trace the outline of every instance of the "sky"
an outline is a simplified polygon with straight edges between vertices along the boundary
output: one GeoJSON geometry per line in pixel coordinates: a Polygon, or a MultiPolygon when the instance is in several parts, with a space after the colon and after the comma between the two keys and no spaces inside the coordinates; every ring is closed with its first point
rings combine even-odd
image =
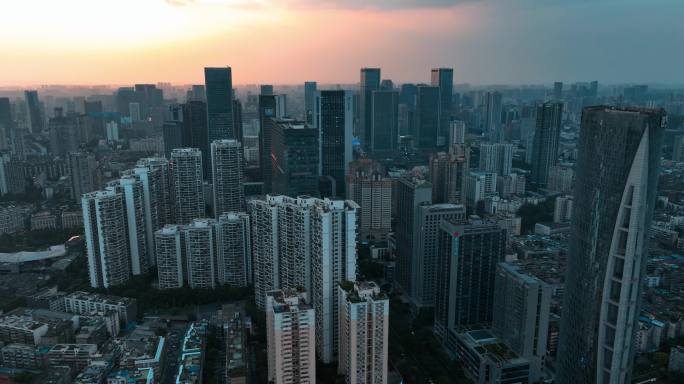
{"type": "Polygon", "coordinates": [[[360,67],[382,67],[382,77],[399,82],[428,82],[431,67],[453,67],[455,82],[477,84],[548,84],[554,81],[579,81],[598,80],[604,83],[684,83],[684,0],[134,0],[4,0],[0,17],[0,86],[63,84],[202,83],[204,66],[232,66],[234,84],[298,84],[310,79],[323,83],[357,83],[360,67]]]}

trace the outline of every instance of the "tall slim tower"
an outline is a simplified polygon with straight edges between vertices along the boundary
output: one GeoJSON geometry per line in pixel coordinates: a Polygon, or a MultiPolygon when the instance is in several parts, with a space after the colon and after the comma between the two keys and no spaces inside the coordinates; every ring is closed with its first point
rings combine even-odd
{"type": "Polygon", "coordinates": [[[306,81],[304,85],[305,97],[305,114],[304,118],[307,124],[313,124],[314,114],[314,101],[315,95],[317,88],[317,83],[314,81],[306,81]]]}
{"type": "Polygon", "coordinates": [[[199,149],[192,148],[173,149],[171,156],[176,214],[177,224],[189,224],[195,219],[205,217],[205,206],[202,183],[202,155],[199,149]]]}
{"type": "Polygon", "coordinates": [[[183,264],[184,260],[184,237],[180,226],[176,225],[168,225],[155,232],[155,258],[157,262],[158,285],[159,289],[172,289],[184,287],[184,268],[183,264]]]}
{"type": "Polygon", "coordinates": [[[216,221],[212,219],[195,219],[193,222],[183,228],[186,262],[187,277],[188,287],[193,288],[206,289],[216,287],[216,255],[217,251],[216,230],[216,221]]]}
{"type": "Polygon", "coordinates": [[[259,162],[261,171],[262,179],[264,183],[264,190],[267,194],[272,191],[272,159],[271,155],[272,151],[272,137],[275,124],[276,114],[276,98],[272,95],[259,95],[258,101],[259,123],[259,162]]]}
{"type": "Polygon", "coordinates": [[[372,92],[380,88],[381,72],[380,68],[361,68],[360,73],[360,84],[359,115],[360,119],[359,130],[355,135],[362,137],[362,143],[364,147],[368,147],[370,144],[371,130],[372,102],[372,92]]]}
{"type": "Polygon", "coordinates": [[[82,152],[72,152],[68,154],[68,162],[70,173],[71,189],[71,193],[73,200],[80,201],[83,194],[96,190],[100,187],[99,183],[98,164],[94,155],[90,153],[82,152]]]}
{"type": "Polygon", "coordinates": [[[483,127],[483,133],[493,142],[502,142],[504,137],[501,122],[502,106],[502,95],[498,92],[487,92],[485,95],[484,106],[483,127]]]}
{"type": "Polygon", "coordinates": [[[380,151],[388,151],[397,150],[399,137],[398,128],[398,109],[399,93],[393,89],[372,91],[372,110],[369,151],[377,153],[380,151]]]}
{"type": "Polygon", "coordinates": [[[142,182],[134,176],[125,175],[119,179],[108,183],[107,189],[112,189],[122,194],[124,205],[124,213],[126,225],[125,229],[128,241],[128,250],[131,267],[131,274],[136,275],[146,274],[150,265],[150,260],[148,256],[148,252],[145,219],[146,213],[146,209],[142,182]]]}
{"type": "Polygon", "coordinates": [[[552,166],[556,165],[558,156],[558,150],[563,104],[559,102],[547,102],[537,107],[536,122],[536,126],[532,150],[532,160],[531,183],[539,187],[544,188],[548,185],[549,171],[552,166]]]}
{"type": "Polygon", "coordinates": [[[233,100],[232,73],[230,67],[218,67],[216,68],[204,68],[207,103],[208,141],[208,145],[215,140],[226,139],[236,139],[236,134],[233,119],[233,100]]]}
{"type": "Polygon", "coordinates": [[[562,384],[571,383],[593,383],[602,384],[629,383],[635,350],[635,333],[638,329],[639,304],[647,254],[648,232],[655,203],[662,138],[666,123],[665,111],[661,109],[621,108],[597,106],[585,108],[582,116],[569,253],[557,363],[557,381],[562,384]]]}
{"type": "Polygon", "coordinates": [[[27,90],[24,92],[25,96],[25,100],[27,107],[27,115],[28,119],[27,124],[30,133],[34,134],[38,134],[43,130],[44,126],[44,121],[38,96],[38,92],[35,90],[27,90]]]}
{"type": "Polygon", "coordinates": [[[243,185],[244,171],[242,145],[238,140],[217,140],[211,143],[211,150],[213,190],[214,212],[216,219],[225,212],[234,211],[243,211],[245,206],[244,203],[244,189],[243,185]]]}
{"type": "Polygon", "coordinates": [[[218,283],[222,285],[226,284],[232,287],[245,287],[252,282],[252,256],[250,220],[249,215],[243,212],[227,212],[218,217],[217,228],[217,241],[218,245],[217,256],[217,265],[218,283]]]}
{"type": "Polygon", "coordinates": [[[315,107],[314,126],[319,129],[320,160],[319,175],[332,177],[335,181],[336,189],[336,196],[343,197],[345,193],[345,177],[348,173],[349,164],[352,160],[353,101],[352,92],[340,90],[318,91],[315,97],[315,107]]]}
{"type": "Polygon", "coordinates": [[[130,279],[131,269],[129,258],[128,241],[126,229],[126,221],[123,197],[121,193],[114,190],[104,190],[85,194],[82,198],[82,209],[87,252],[90,283],[93,288],[107,288],[118,285],[123,284],[130,279]]]}
{"type": "Polygon", "coordinates": [[[439,86],[440,100],[440,135],[444,140],[448,140],[452,108],[453,80],[453,68],[437,68],[431,70],[431,86],[439,86]]]}
{"type": "Polygon", "coordinates": [[[416,146],[421,149],[430,150],[436,149],[438,145],[438,139],[440,128],[440,88],[435,86],[419,85],[417,89],[415,117],[416,121],[415,125],[416,129],[416,146]]]}

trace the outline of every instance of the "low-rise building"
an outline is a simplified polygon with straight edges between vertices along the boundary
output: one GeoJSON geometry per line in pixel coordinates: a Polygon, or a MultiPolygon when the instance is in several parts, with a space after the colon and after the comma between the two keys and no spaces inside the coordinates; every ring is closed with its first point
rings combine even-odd
{"type": "Polygon", "coordinates": [[[13,315],[10,315],[0,318],[0,341],[6,343],[21,343],[31,345],[40,345],[42,338],[48,333],[48,324],[41,322],[35,321],[28,317],[13,315]]]}
{"type": "Polygon", "coordinates": [[[66,312],[78,314],[88,315],[94,312],[104,312],[110,310],[115,310],[119,315],[122,326],[130,322],[135,321],[137,314],[137,305],[136,300],[131,298],[114,296],[83,292],[72,292],[64,298],[66,312]]]}
{"type": "Polygon", "coordinates": [[[502,342],[497,339],[489,330],[481,329],[468,331],[457,334],[457,353],[462,364],[466,375],[471,381],[477,384],[516,383],[528,383],[530,366],[529,361],[517,355],[502,342]]]}
{"type": "Polygon", "coordinates": [[[74,373],[80,373],[88,367],[98,351],[97,345],[91,344],[55,344],[48,352],[46,356],[50,366],[69,366],[74,373]]]}
{"type": "Polygon", "coordinates": [[[24,344],[13,343],[6,345],[0,349],[0,364],[3,366],[13,368],[19,368],[34,369],[41,366],[41,361],[37,350],[35,346],[24,344]]]}
{"type": "Polygon", "coordinates": [[[57,229],[57,217],[52,213],[48,211],[43,211],[31,215],[30,220],[30,226],[31,230],[36,230],[57,229]]]}

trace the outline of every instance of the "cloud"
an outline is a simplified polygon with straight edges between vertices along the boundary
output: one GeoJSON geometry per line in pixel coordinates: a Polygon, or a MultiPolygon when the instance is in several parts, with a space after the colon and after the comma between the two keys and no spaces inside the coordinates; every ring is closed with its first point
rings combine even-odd
{"type": "Polygon", "coordinates": [[[424,8],[445,8],[455,6],[459,4],[480,1],[478,0],[375,0],[371,1],[365,0],[164,0],[168,5],[175,6],[223,6],[231,8],[244,9],[261,9],[267,7],[275,7],[301,9],[353,9],[386,10],[417,9],[424,8]]]}

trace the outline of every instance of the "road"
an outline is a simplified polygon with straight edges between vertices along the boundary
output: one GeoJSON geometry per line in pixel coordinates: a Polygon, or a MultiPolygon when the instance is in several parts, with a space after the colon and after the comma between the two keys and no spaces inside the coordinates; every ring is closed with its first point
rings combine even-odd
{"type": "Polygon", "coordinates": [[[166,339],[167,344],[166,347],[166,353],[160,381],[161,384],[175,384],[175,376],[178,370],[179,357],[182,339],[187,327],[173,327],[169,329],[166,339]]]}

